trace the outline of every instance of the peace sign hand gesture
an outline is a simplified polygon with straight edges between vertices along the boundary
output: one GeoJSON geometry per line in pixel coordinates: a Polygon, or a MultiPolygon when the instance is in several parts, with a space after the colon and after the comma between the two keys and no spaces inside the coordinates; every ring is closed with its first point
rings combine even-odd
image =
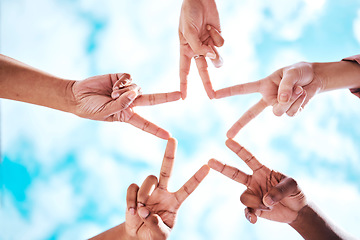
{"type": "Polygon", "coordinates": [[[180,99],[180,92],[175,92],[151,94],[141,94],[140,89],[137,85],[132,83],[131,75],[124,73],[117,73],[113,74],[100,75],[88,78],[82,81],[75,81],[72,89],[75,105],[74,113],[81,117],[95,120],[108,121],[112,122],[115,121],[126,122],[142,130],[164,139],[170,139],[170,133],[151,122],[143,118],[132,110],[137,106],[144,106],[155,105],[175,101],[180,99]]]}
{"type": "Polygon", "coordinates": [[[172,171],[177,143],[175,139],[169,138],[160,172],[159,179],[155,176],[151,175],[147,177],[140,188],[135,184],[130,185],[127,194],[127,206],[125,227],[128,235],[135,239],[157,240],[166,239],[174,225],[178,210],[187,197],[197,188],[200,183],[207,175],[210,169],[207,165],[202,166],[177,192],[169,192],[167,189],[169,179],[172,171]]]}
{"type": "Polygon", "coordinates": [[[222,59],[217,50],[216,47],[222,47],[224,40],[221,35],[220,22],[216,4],[214,0],[184,0],[182,5],[180,17],[179,28],[180,52],[180,89],[182,99],[185,99],[187,95],[187,77],[190,71],[191,59],[194,57],[198,71],[203,83],[204,87],[209,98],[213,99],[215,95],[207,68],[208,68],[207,62],[205,58],[209,57],[215,67],[222,67],[222,59]]]}
{"type": "Polygon", "coordinates": [[[252,223],[256,223],[258,217],[260,217],[279,222],[290,223],[296,219],[300,210],[307,205],[305,196],[294,179],[288,177],[283,174],[270,169],[263,165],[249,152],[243,147],[231,139],[226,140],[227,147],[235,153],[253,170],[253,174],[249,175],[234,167],[222,163],[214,159],[211,159],[208,164],[211,168],[236,181],[246,186],[247,188],[241,196],[240,199],[242,203],[246,206],[245,213],[247,219],[252,223]]]}
{"type": "Polygon", "coordinates": [[[273,106],[273,111],[276,116],[282,116],[285,112],[290,116],[294,116],[305,107],[305,106],[314,95],[323,89],[323,82],[314,72],[312,63],[300,62],[284,68],[279,69],[267,77],[258,81],[241,84],[226,88],[216,91],[215,96],[217,99],[241,94],[260,93],[262,94],[262,99],[248,110],[241,117],[230,129],[227,133],[227,138],[234,138],[239,131],[248,123],[264,110],[267,106],[273,106]]]}

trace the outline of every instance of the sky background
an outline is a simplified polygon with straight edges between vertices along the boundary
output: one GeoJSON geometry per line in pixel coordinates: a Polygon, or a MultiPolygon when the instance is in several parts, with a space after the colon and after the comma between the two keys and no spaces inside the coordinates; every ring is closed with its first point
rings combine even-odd
{"type": "MultiPolygon", "coordinates": [[[[86,120],[70,114],[38,106],[1,99],[0,239],[86,239],[124,222],[126,189],[132,182],[140,185],[147,175],[159,173],[166,142],[124,123],[109,123],[86,120]]],[[[147,1],[106,0],[1,0],[0,35],[1,53],[63,78],[81,80],[94,75],[119,72],[128,72],[145,93],[153,93],[175,91],[179,89],[178,67],[179,63],[178,20],[182,1],[157,0],[147,1]]],[[[341,228],[355,236],[360,237],[360,124],[360,100],[345,89],[317,95],[297,117],[274,117],[270,107],[242,130],[235,139],[247,148],[264,164],[296,179],[310,200],[341,228]]],[[[337,61],[360,52],[360,2],[356,0],[227,0],[217,1],[225,45],[219,50],[224,60],[223,68],[217,69],[208,63],[214,89],[218,89],[263,78],[279,68],[301,61],[318,62],[337,61]]],[[[157,106],[135,108],[136,112],[166,129],[178,140],[178,149],[169,189],[176,192],[201,165],[213,157],[250,173],[245,164],[225,146],[226,132],[244,112],[261,98],[257,93],[218,100],[208,100],[194,64],[189,75],[188,97],[184,100],[157,106]]],[[[253,226],[246,220],[239,197],[246,188],[211,170],[209,175],[181,207],[170,239],[208,240],[217,239],[302,239],[288,225],[261,219],[253,226]]]]}

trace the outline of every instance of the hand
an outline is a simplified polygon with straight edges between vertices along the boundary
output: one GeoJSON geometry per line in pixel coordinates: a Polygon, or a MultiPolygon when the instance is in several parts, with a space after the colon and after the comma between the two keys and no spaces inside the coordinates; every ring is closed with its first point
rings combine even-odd
{"type": "Polygon", "coordinates": [[[280,116],[286,112],[288,116],[293,116],[304,108],[311,98],[317,93],[322,90],[323,86],[322,80],[314,73],[313,64],[302,62],[278,70],[266,78],[253,82],[238,85],[218,90],[215,97],[220,98],[241,94],[246,94],[258,92],[262,94],[262,99],[247,111],[242,116],[230,129],[227,133],[227,138],[234,138],[239,131],[248,123],[264,110],[267,106],[273,106],[273,111],[275,115],[280,116]]]}
{"type": "Polygon", "coordinates": [[[134,84],[131,84],[131,78],[129,74],[119,73],[115,74],[108,74],[91,77],[82,81],[75,82],[72,88],[76,107],[75,114],[81,117],[95,120],[108,121],[115,121],[126,122],[138,128],[164,139],[168,139],[170,135],[167,131],[148,121],[137,114],[133,111],[133,107],[140,106],[154,105],[174,101],[180,99],[180,92],[176,92],[140,95],[139,87],[134,84]],[[118,87],[124,84],[124,88],[118,87]]]}
{"type": "Polygon", "coordinates": [[[215,93],[212,87],[207,69],[208,66],[205,57],[209,57],[212,61],[216,68],[222,66],[222,59],[215,48],[223,46],[224,40],[221,35],[219,16],[216,5],[215,0],[184,0],[183,3],[180,16],[179,30],[180,46],[180,90],[182,99],[185,99],[187,94],[187,77],[190,70],[191,58],[194,56],[198,70],[207,94],[211,100],[215,97],[215,93]]]}
{"type": "Polygon", "coordinates": [[[176,149],[176,140],[172,138],[169,138],[159,176],[159,181],[156,176],[151,175],[147,177],[140,188],[135,184],[130,185],[127,194],[127,206],[125,228],[128,235],[135,239],[144,239],[149,240],[154,239],[159,240],[167,238],[171,230],[174,226],[177,212],[183,202],[197,187],[209,172],[209,168],[206,164],[200,168],[177,192],[169,192],[167,189],[168,182],[171,175],[176,149]]]}
{"type": "Polygon", "coordinates": [[[249,175],[234,167],[222,163],[214,159],[211,159],[208,164],[211,168],[240,183],[246,186],[247,188],[241,196],[240,199],[242,203],[246,206],[245,213],[246,218],[252,223],[256,223],[258,217],[260,217],[275,221],[287,223],[292,223],[297,217],[299,212],[307,203],[304,195],[294,179],[288,177],[283,174],[270,169],[263,165],[249,152],[235,141],[228,139],[226,142],[227,147],[235,153],[253,170],[253,174],[249,175]]]}

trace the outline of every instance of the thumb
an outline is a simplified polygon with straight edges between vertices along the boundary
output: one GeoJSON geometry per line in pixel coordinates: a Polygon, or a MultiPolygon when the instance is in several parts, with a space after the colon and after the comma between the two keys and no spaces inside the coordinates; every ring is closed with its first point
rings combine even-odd
{"type": "Polygon", "coordinates": [[[132,102],[137,98],[139,92],[132,90],[124,93],[119,96],[118,97],[117,99],[113,99],[113,101],[109,103],[109,104],[107,107],[106,112],[110,115],[125,109],[129,107],[132,102]]]}
{"type": "Polygon", "coordinates": [[[284,70],[283,76],[279,84],[278,95],[278,101],[280,104],[284,104],[289,102],[290,98],[293,94],[293,89],[295,88],[295,84],[299,81],[300,75],[301,75],[299,69],[295,67],[291,67],[291,68],[284,70]]]}
{"type": "Polygon", "coordinates": [[[216,54],[210,46],[208,46],[201,41],[198,35],[198,31],[194,28],[192,27],[188,27],[184,33],[184,37],[190,46],[193,51],[194,51],[195,55],[200,55],[214,59],[216,58],[216,54]]]}
{"type": "Polygon", "coordinates": [[[277,184],[277,185],[273,187],[265,194],[263,198],[263,202],[265,205],[270,207],[276,204],[285,198],[291,196],[299,194],[301,191],[296,181],[292,178],[287,177],[283,179],[277,184]]]}
{"type": "Polygon", "coordinates": [[[154,239],[167,239],[170,233],[170,228],[164,223],[159,215],[152,213],[145,207],[141,207],[138,209],[138,213],[144,222],[145,226],[149,228],[151,233],[151,237],[152,235],[154,239]]]}

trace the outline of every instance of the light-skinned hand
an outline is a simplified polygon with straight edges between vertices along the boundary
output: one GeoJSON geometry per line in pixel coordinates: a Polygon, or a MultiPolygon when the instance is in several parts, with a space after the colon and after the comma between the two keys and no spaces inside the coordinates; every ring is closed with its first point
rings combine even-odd
{"type": "Polygon", "coordinates": [[[177,144],[175,139],[169,138],[164,157],[159,176],[159,178],[153,175],[148,176],[143,183],[140,188],[136,184],[132,184],[128,189],[127,198],[126,224],[126,229],[129,235],[137,239],[156,240],[166,239],[174,226],[177,213],[181,205],[185,200],[197,187],[207,175],[210,169],[207,165],[202,166],[177,192],[170,192],[167,190],[168,182],[171,176],[174,162],[176,147],[177,144]]]}
{"type": "Polygon", "coordinates": [[[91,77],[82,81],[76,81],[72,87],[76,109],[75,114],[81,117],[95,120],[108,121],[115,121],[126,122],[134,126],[163,139],[169,139],[170,133],[151,122],[143,118],[132,110],[137,106],[142,106],[155,105],[175,101],[180,99],[180,92],[175,92],[151,94],[146,94],[140,95],[140,90],[138,86],[134,84],[131,84],[131,78],[129,74],[123,73],[118,73],[116,74],[108,74],[91,77]]]}
{"type": "Polygon", "coordinates": [[[223,46],[224,40],[221,35],[221,31],[218,11],[214,0],[184,0],[182,6],[181,10],[179,28],[180,50],[180,89],[182,99],[185,99],[187,95],[187,78],[190,70],[191,60],[193,56],[195,59],[199,74],[201,78],[207,94],[211,100],[216,96],[212,86],[207,68],[208,66],[205,57],[209,57],[216,68],[222,66],[222,60],[216,48],[223,46]]]}
{"type": "Polygon", "coordinates": [[[312,64],[303,62],[301,62],[278,70],[267,77],[257,81],[233,86],[216,91],[216,99],[242,94],[259,93],[262,95],[261,100],[254,105],[242,115],[240,119],[231,127],[227,133],[227,138],[234,138],[239,131],[247,124],[264,110],[267,106],[273,106],[273,112],[276,116],[280,116],[286,113],[290,116],[295,116],[298,112],[302,110],[312,97],[322,89],[323,85],[321,79],[314,74],[312,64]]]}

